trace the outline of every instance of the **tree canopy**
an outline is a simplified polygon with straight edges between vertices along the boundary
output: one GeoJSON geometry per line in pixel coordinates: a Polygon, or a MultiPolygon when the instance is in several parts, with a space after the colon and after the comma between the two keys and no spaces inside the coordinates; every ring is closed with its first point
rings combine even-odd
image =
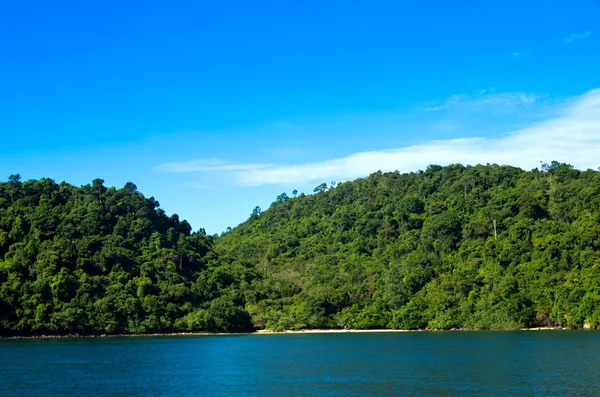
{"type": "Polygon", "coordinates": [[[265,212],[256,206],[247,221],[220,236],[207,236],[203,229],[193,233],[190,224],[176,215],[167,216],[154,198],[145,198],[132,182],[119,189],[105,186],[100,178],[81,188],[47,179],[22,181],[17,174],[0,184],[0,334],[133,333],[180,331],[249,331],[254,329],[359,328],[447,329],[452,328],[516,328],[537,326],[594,327],[600,326],[600,171],[581,171],[554,161],[530,172],[508,166],[430,166],[424,171],[409,173],[377,173],[351,182],[320,184],[312,195],[282,193],[265,212]]]}

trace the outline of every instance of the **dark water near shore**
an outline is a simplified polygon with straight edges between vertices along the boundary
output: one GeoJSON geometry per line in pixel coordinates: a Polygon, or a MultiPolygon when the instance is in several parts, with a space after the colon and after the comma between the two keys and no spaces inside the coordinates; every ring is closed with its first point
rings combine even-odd
{"type": "Polygon", "coordinates": [[[0,340],[0,396],[347,396],[600,396],[600,332],[568,331],[541,331],[537,332],[444,332],[311,334],[174,337],[142,337],[87,339],[16,340],[0,340]]]}

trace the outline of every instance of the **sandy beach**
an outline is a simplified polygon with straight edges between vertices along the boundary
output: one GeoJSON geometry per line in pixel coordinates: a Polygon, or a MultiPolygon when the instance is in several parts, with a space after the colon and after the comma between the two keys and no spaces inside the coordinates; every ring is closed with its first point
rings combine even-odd
{"type": "Polygon", "coordinates": [[[86,335],[75,334],[63,335],[46,335],[24,336],[12,336],[0,337],[0,340],[33,339],[58,339],[81,338],[105,338],[128,337],[158,337],[191,336],[222,336],[245,335],[274,335],[297,334],[327,334],[350,333],[394,333],[417,332],[445,332],[476,331],[480,332],[499,331],[546,331],[569,330],[568,328],[554,327],[534,327],[532,328],[508,329],[492,329],[488,330],[476,329],[451,329],[447,330],[427,329],[418,329],[414,330],[402,329],[315,329],[293,330],[275,331],[277,330],[259,330],[252,332],[226,333],[196,332],[153,333],[139,334],[108,334],[86,335]]]}
{"type": "Polygon", "coordinates": [[[410,332],[449,332],[472,331],[484,332],[495,331],[542,331],[567,330],[567,328],[555,327],[534,327],[532,328],[508,329],[464,329],[466,328],[458,329],[448,329],[444,330],[440,329],[417,329],[413,330],[403,329],[317,329],[295,330],[286,330],[282,331],[268,330],[259,330],[250,334],[253,335],[261,335],[284,334],[315,334],[338,333],[387,333],[410,332]]]}
{"type": "Polygon", "coordinates": [[[424,331],[422,330],[415,330],[393,329],[363,329],[365,330],[357,329],[307,329],[305,330],[286,330],[282,331],[268,330],[259,330],[250,334],[255,335],[260,335],[283,334],[315,334],[338,333],[384,333],[405,332],[409,332],[424,331]]]}

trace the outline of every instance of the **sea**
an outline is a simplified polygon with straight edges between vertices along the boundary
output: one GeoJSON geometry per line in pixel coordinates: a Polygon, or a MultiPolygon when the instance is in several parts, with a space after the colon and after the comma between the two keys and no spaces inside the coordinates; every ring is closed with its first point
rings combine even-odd
{"type": "Polygon", "coordinates": [[[484,331],[369,333],[308,333],[296,334],[183,336],[0,340],[0,396],[329,396],[600,396],[600,331],[484,331]]]}

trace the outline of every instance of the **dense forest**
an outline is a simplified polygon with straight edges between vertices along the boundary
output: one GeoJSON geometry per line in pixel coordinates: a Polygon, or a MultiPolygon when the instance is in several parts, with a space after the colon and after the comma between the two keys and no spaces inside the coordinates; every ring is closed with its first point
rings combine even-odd
{"type": "Polygon", "coordinates": [[[555,161],[528,172],[509,166],[430,166],[424,171],[408,173],[377,173],[352,182],[321,184],[311,194],[281,193],[265,212],[256,207],[247,221],[220,236],[209,236],[201,229],[194,233],[189,223],[175,215],[167,216],[154,198],[145,198],[132,182],[119,189],[106,187],[100,178],[81,188],[47,179],[22,181],[17,174],[0,184],[0,335],[135,333],[186,331],[249,331],[257,329],[352,328],[450,329],[454,328],[501,329],[539,326],[600,327],[600,171],[581,171],[555,161]]]}

